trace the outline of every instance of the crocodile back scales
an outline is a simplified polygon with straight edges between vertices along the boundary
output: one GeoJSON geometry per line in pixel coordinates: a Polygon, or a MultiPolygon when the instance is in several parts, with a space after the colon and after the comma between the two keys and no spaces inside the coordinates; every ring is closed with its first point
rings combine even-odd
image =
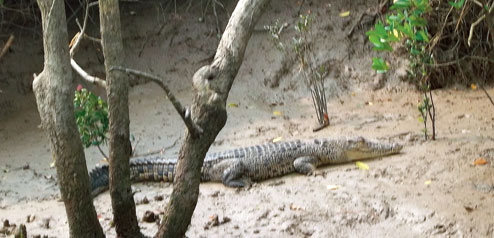
{"type": "MultiPolygon", "coordinates": [[[[266,154],[277,154],[282,153],[291,154],[301,148],[304,143],[299,140],[294,141],[271,143],[233,149],[221,152],[209,153],[206,155],[201,173],[201,181],[205,182],[211,180],[211,168],[222,161],[230,159],[260,158],[266,154]]],[[[162,155],[131,159],[130,163],[131,180],[135,182],[150,181],[156,181],[173,182],[177,160],[176,158],[165,159],[162,155]]],[[[94,196],[108,189],[109,183],[109,169],[108,165],[103,165],[95,168],[90,172],[90,180],[93,196],[94,196]]]]}

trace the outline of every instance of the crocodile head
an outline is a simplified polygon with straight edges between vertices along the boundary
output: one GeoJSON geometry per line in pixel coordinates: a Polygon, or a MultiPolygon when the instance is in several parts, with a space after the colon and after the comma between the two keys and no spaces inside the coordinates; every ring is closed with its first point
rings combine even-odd
{"type": "Polygon", "coordinates": [[[368,140],[362,137],[356,137],[358,138],[326,139],[321,140],[315,139],[314,143],[319,146],[322,160],[327,160],[335,162],[341,162],[375,158],[399,153],[403,147],[396,143],[388,143],[377,141],[368,140]]]}
{"type": "Polygon", "coordinates": [[[402,150],[403,146],[399,144],[395,143],[387,143],[375,141],[368,140],[362,137],[357,137],[357,138],[345,140],[345,146],[342,147],[346,156],[348,160],[355,160],[375,158],[390,155],[399,153],[402,150]]]}

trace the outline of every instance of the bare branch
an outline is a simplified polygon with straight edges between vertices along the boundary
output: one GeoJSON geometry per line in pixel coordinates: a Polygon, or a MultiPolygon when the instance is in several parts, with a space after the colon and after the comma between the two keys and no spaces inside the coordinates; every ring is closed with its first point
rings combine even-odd
{"type": "Polygon", "coordinates": [[[482,87],[484,86],[479,84],[481,88],[484,92],[490,101],[493,106],[494,106],[494,101],[493,100],[487,91],[484,87],[482,87]]]}
{"type": "Polygon", "coordinates": [[[5,54],[12,44],[14,39],[14,35],[12,33],[9,38],[3,47],[0,53],[0,59],[2,58],[4,54],[5,54]]]}
{"type": "Polygon", "coordinates": [[[84,80],[103,88],[106,88],[106,81],[97,77],[93,76],[89,74],[83,69],[77,63],[73,58],[79,47],[81,42],[82,38],[86,38],[97,41],[101,44],[101,40],[90,37],[85,34],[89,12],[90,6],[94,6],[93,2],[92,4],[87,3],[86,8],[83,25],[82,28],[77,18],[76,21],[81,31],[74,36],[69,45],[70,49],[71,66],[84,80]]]}
{"type": "Polygon", "coordinates": [[[483,15],[479,18],[473,23],[472,24],[470,28],[468,39],[467,42],[469,47],[470,45],[471,47],[471,42],[473,35],[474,30],[477,25],[483,20],[485,19],[486,15],[483,15]]]}
{"type": "MultiPolygon", "coordinates": [[[[470,28],[468,39],[467,42],[469,47],[471,45],[471,41],[473,36],[473,33],[475,28],[480,22],[486,18],[486,14],[485,14],[480,17],[473,23],[472,24],[470,28]]],[[[494,7],[494,2],[486,13],[489,14],[493,11],[494,7]]],[[[481,6],[482,8],[482,5],[481,6]]]]}
{"type": "Polygon", "coordinates": [[[199,136],[204,132],[201,128],[193,122],[190,113],[189,109],[182,106],[182,105],[178,100],[173,94],[167,85],[158,77],[145,72],[119,66],[114,66],[110,68],[110,71],[117,70],[122,71],[129,74],[132,74],[149,79],[159,85],[165,92],[168,98],[172,103],[176,110],[182,118],[186,126],[191,134],[195,137],[199,136]]]}
{"type": "Polygon", "coordinates": [[[103,156],[105,161],[109,161],[108,157],[104,152],[98,143],[97,146],[97,147],[99,151],[102,155],[103,156]]]}
{"type": "MultiPolygon", "coordinates": [[[[89,14],[89,6],[88,8],[89,3],[87,1],[86,7],[86,11],[85,13],[83,26],[79,33],[75,35],[71,42],[71,46],[70,53],[72,59],[77,50],[80,44],[82,37],[80,36],[84,35],[87,23],[87,19],[89,14]],[[74,42],[73,45],[72,42],[73,42],[74,42]],[[75,42],[74,41],[75,38],[75,42]]],[[[77,21],[78,24],[80,28],[80,25],[78,21],[77,21]]]]}
{"type": "Polygon", "coordinates": [[[106,81],[97,77],[93,76],[89,74],[77,64],[77,63],[72,57],[71,59],[71,65],[74,70],[86,81],[96,85],[103,88],[106,88],[106,81]]]}

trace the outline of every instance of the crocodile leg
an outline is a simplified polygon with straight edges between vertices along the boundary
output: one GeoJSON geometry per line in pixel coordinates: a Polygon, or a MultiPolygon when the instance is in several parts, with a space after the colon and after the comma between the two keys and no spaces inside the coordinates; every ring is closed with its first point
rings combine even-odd
{"type": "Polygon", "coordinates": [[[305,157],[300,157],[294,160],[293,164],[295,169],[298,173],[309,175],[311,175],[315,173],[317,165],[319,161],[317,157],[313,156],[303,156],[305,157]]]}
{"type": "Polygon", "coordinates": [[[233,162],[229,167],[224,170],[222,177],[222,182],[225,186],[232,187],[249,187],[252,183],[251,179],[247,176],[247,171],[245,165],[241,162],[243,161],[238,160],[238,161],[233,162]]]}

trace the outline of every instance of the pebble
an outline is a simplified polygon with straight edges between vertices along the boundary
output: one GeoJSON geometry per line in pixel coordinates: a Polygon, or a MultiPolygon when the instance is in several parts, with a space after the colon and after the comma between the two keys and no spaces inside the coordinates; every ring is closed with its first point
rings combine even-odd
{"type": "Polygon", "coordinates": [[[148,210],[148,211],[145,212],[143,216],[142,221],[149,223],[150,223],[157,222],[155,221],[159,218],[158,217],[154,212],[148,210]]]}
{"type": "Polygon", "coordinates": [[[257,219],[257,221],[259,221],[263,219],[267,218],[270,212],[270,210],[268,209],[264,211],[257,219]]]}
{"type": "Polygon", "coordinates": [[[42,221],[41,227],[47,229],[51,228],[50,227],[50,218],[44,218],[42,221]]]}
{"type": "Polygon", "coordinates": [[[147,204],[149,204],[149,200],[146,196],[141,200],[136,202],[136,205],[147,204]]]}
{"type": "Polygon", "coordinates": [[[156,195],[154,198],[155,201],[162,201],[164,199],[162,195],[156,195]]]}
{"type": "Polygon", "coordinates": [[[208,223],[209,223],[210,227],[217,226],[219,225],[219,218],[217,214],[212,214],[214,215],[210,216],[210,219],[208,223]]]}
{"type": "Polygon", "coordinates": [[[218,197],[218,196],[220,193],[220,191],[214,191],[213,193],[208,196],[213,197],[218,197]]]}
{"type": "Polygon", "coordinates": [[[28,215],[26,220],[28,224],[29,223],[30,223],[34,221],[36,217],[34,214],[30,214],[32,215],[28,215]]]}
{"type": "MultiPolygon", "coordinates": [[[[219,216],[216,214],[214,214],[209,217],[209,221],[203,226],[204,230],[207,230],[211,228],[212,227],[218,226],[218,225],[227,223],[231,221],[230,217],[224,216],[220,223],[220,221],[219,216]]],[[[238,229],[238,227],[234,229],[238,229]]]]}

